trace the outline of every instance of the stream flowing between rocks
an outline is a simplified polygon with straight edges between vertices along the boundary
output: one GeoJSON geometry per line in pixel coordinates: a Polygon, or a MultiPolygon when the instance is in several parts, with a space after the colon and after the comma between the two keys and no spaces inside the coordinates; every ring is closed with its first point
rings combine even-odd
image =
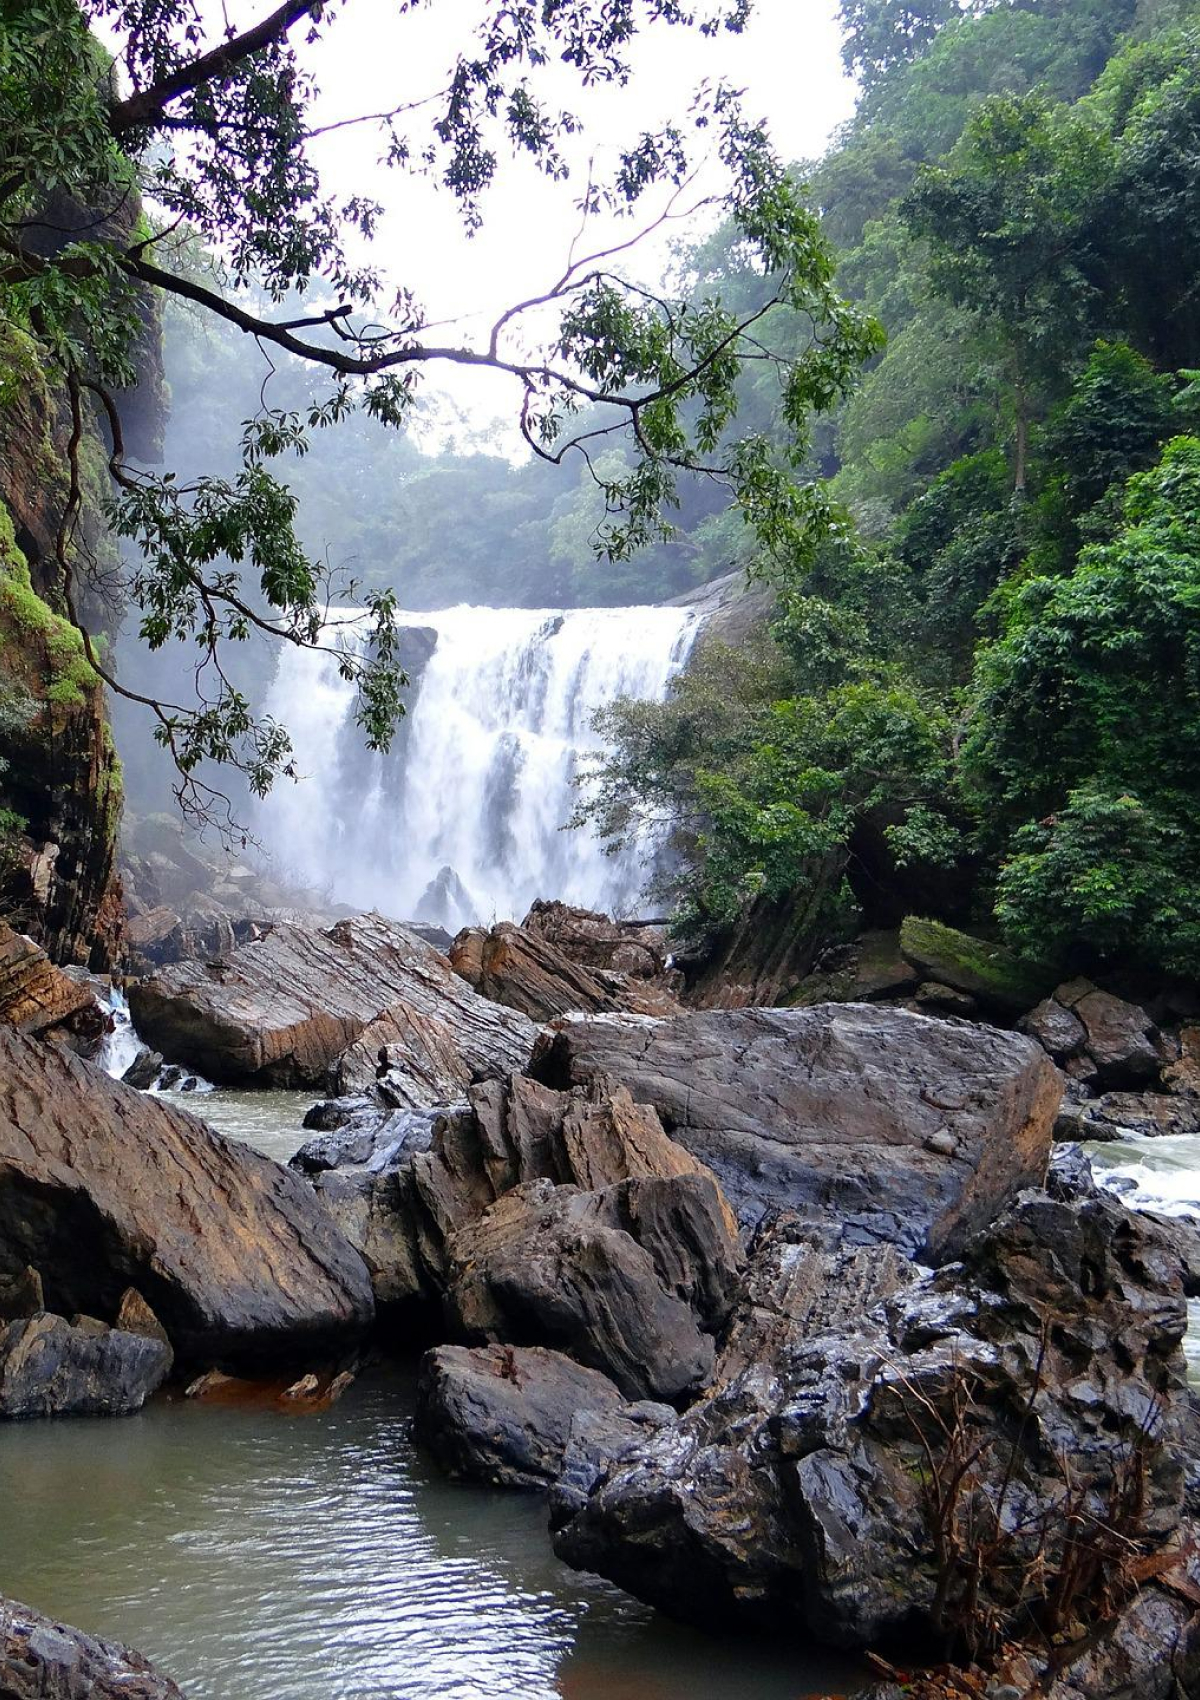
{"type": "MultiPolygon", "coordinates": [[[[290,1415],[275,1408],[158,1400],[134,1417],[108,1421],[73,1419],[7,1425],[0,1439],[0,1557],[8,1593],[80,1627],[131,1643],[176,1677],[190,1700],[652,1700],[799,1700],[817,1693],[851,1694],[865,1681],[860,1668],[805,1644],[713,1638],[673,1625],[604,1581],[568,1570],[552,1556],[539,1499],[450,1483],[407,1439],[413,1376],[394,1370],[365,1375],[332,1410],[290,1415]]],[[[223,1131],[284,1161],[302,1140],[298,1124],[312,1094],[214,1091],[176,1098],[223,1131]]]]}

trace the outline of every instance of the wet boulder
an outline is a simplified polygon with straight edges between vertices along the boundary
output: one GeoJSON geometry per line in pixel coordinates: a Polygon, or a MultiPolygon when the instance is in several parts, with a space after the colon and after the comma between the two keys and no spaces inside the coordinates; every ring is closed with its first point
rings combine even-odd
{"type": "Polygon", "coordinates": [[[574,1419],[585,1411],[613,1415],[627,1404],[611,1379],[555,1351],[497,1345],[470,1349],[453,1345],[434,1348],[423,1357],[418,1380],[412,1434],[447,1474],[497,1485],[544,1490],[559,1476],[574,1419]]]}
{"type": "Polygon", "coordinates": [[[371,1320],[373,1304],[367,1269],[305,1181],[240,1143],[227,1141],[189,1114],[125,1086],[61,1049],[0,1029],[0,1076],[6,1084],[0,1107],[0,1278],[18,1276],[28,1265],[40,1272],[47,1306],[63,1315],[115,1316],[129,1285],[143,1294],[182,1358],[250,1361],[304,1359],[361,1331],[371,1320]]]}
{"type": "MultiPolygon", "coordinates": [[[[603,1575],[677,1617],[776,1626],[791,1619],[822,1640],[851,1649],[914,1633],[946,1637],[986,1620],[1003,1635],[1027,1623],[1030,1604],[1076,1561],[1072,1543],[1102,1535],[1099,1576],[1117,1577],[1131,1548],[1148,1555],[1171,1549],[1181,1527],[1189,1412],[1180,1347],[1186,1315],[1178,1258],[1150,1224],[1099,1193],[1068,1202],[1032,1191],[965,1247],[962,1263],[906,1281],[872,1249],[811,1250],[813,1300],[763,1355],[753,1355],[682,1416],[617,1458],[555,1535],[555,1548],[569,1563],[603,1575]]],[[[779,1247],[767,1237],[757,1251],[769,1261],[759,1290],[778,1291],[779,1247]]],[[[1085,1621],[1105,1590],[1095,1578],[1068,1608],[1085,1621]]]]}
{"type": "Polygon", "coordinates": [[[881,1005],[822,1005],[811,1008],[705,1011],[662,1021],[608,1015],[556,1023],[540,1040],[530,1071],[547,1085],[564,1091],[603,1078],[623,1083],[636,1101],[654,1107],[667,1134],[712,1170],[743,1224],[752,1228],[768,1210],[782,1206],[837,1223],[863,1243],[886,1241],[933,1260],[951,1255],[1022,1188],[1044,1178],[1062,1079],[1039,1045],[1019,1034],[931,1018],[881,1005]]]}
{"type": "Polygon", "coordinates": [[[43,1700],[49,1696],[85,1700],[185,1700],[180,1688],[139,1653],[123,1645],[85,1633],[5,1597],[0,1597],[0,1694],[7,1700],[43,1700]]]}
{"type": "Polygon", "coordinates": [[[135,1413],[167,1377],[174,1358],[169,1344],[148,1334],[110,1327],[93,1318],[77,1317],[73,1321],[45,1312],[0,1326],[0,1417],[14,1419],[56,1416],[117,1416],[135,1413]]]}
{"type": "Polygon", "coordinates": [[[1084,1029],[1084,1051],[1103,1087],[1129,1086],[1154,1079],[1158,1074],[1163,1060],[1155,1043],[1156,1028],[1148,1013],[1141,1007],[1096,987],[1084,979],[1059,986],[1055,994],[1056,1001],[1073,1015],[1084,1029]]]}
{"type": "Polygon", "coordinates": [[[282,924],[218,961],[180,962],[130,987],[131,1010],[143,1039],[170,1059],[188,1062],[216,1082],[323,1087],[332,1068],[342,1091],[356,1091],[380,1074],[396,1076],[397,1107],[437,1103],[474,1080],[524,1067],[536,1030],[527,1017],[481,998],[454,974],[445,958],[416,934],[375,914],[342,921],[328,929],[282,924]]]}

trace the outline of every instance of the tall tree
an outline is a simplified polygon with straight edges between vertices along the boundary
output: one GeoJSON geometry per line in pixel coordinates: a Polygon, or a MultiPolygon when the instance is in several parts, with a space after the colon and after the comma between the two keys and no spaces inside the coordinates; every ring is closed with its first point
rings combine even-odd
{"type": "Polygon", "coordinates": [[[993,325],[1006,347],[1014,416],[1013,483],[1019,494],[1026,489],[1031,409],[1056,374],[1061,374],[1087,330],[1098,293],[1095,281],[1095,228],[1100,198],[1111,160],[1103,133],[1084,120],[1036,95],[1022,98],[996,97],[983,104],[945,166],[924,168],[903,207],[912,233],[930,244],[930,279],[936,290],[993,325]]]}

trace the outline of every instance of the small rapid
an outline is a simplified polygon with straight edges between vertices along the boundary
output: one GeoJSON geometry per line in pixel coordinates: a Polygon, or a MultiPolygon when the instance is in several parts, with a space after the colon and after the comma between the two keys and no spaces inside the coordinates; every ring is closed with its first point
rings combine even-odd
{"type": "Polygon", "coordinates": [[[654,834],[642,834],[618,855],[608,855],[589,829],[564,830],[578,802],[577,777],[586,754],[603,746],[592,725],[596,712],[622,697],[659,702],[690,651],[698,627],[693,611],[675,607],[541,610],[464,607],[400,617],[412,649],[410,711],[393,751],[385,757],[364,751],[354,719],[354,689],[340,677],[335,656],[285,649],[265,708],[291,732],[302,780],[278,785],[255,823],[263,843],[284,871],[337,900],[455,929],[471,922],[521,918],[535,898],[550,897],[619,915],[637,910],[657,848],[654,834]]]}

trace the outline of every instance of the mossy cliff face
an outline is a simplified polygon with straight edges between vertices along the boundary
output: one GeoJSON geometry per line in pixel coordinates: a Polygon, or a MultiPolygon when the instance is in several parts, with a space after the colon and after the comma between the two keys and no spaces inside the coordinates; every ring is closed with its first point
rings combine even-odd
{"type": "MultiPolygon", "coordinates": [[[[36,343],[22,331],[0,321],[0,914],[41,943],[54,960],[108,968],[119,956],[123,909],[113,860],[121,807],[121,775],[107,716],[103,685],[85,656],[81,635],[66,615],[56,541],[67,494],[63,450],[70,427],[64,400],[48,383],[36,343]]],[[[103,634],[120,610],[105,607],[99,587],[112,558],[101,515],[107,483],[104,449],[94,428],[88,428],[81,460],[85,512],[72,548],[80,613],[94,633],[103,634]]]]}

